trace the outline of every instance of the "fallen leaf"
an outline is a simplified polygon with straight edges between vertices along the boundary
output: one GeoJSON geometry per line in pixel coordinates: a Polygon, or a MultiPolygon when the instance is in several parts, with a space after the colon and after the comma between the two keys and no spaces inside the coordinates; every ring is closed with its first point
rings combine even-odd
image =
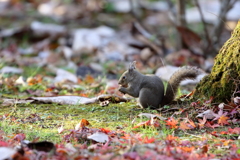
{"type": "Polygon", "coordinates": [[[64,130],[63,125],[60,125],[62,126],[58,128],[58,133],[61,134],[64,130]]]}
{"type": "Polygon", "coordinates": [[[14,140],[17,140],[19,142],[23,141],[26,137],[26,135],[22,133],[18,133],[20,134],[16,134],[14,137],[14,140]]]}
{"type": "Polygon", "coordinates": [[[179,128],[183,130],[191,129],[188,125],[188,124],[184,122],[180,122],[180,124],[179,128]]]}
{"type": "Polygon", "coordinates": [[[12,157],[17,151],[15,149],[6,147],[0,147],[0,159],[3,160],[12,159],[12,157]]]}
{"type": "Polygon", "coordinates": [[[213,129],[219,127],[221,125],[217,124],[211,124],[211,122],[207,121],[205,125],[205,126],[213,129]]]}
{"type": "Polygon", "coordinates": [[[100,143],[104,143],[109,141],[109,138],[107,134],[101,132],[97,132],[93,134],[87,137],[87,138],[95,141],[100,143]]]}
{"type": "Polygon", "coordinates": [[[210,96],[210,99],[205,101],[204,103],[207,104],[209,104],[213,101],[214,97],[212,96],[210,96]]]}
{"type": "Polygon", "coordinates": [[[83,80],[88,84],[90,84],[94,82],[95,81],[93,76],[89,75],[86,75],[85,79],[83,80]]]}
{"type": "Polygon", "coordinates": [[[173,141],[177,140],[179,138],[171,135],[168,135],[166,138],[166,140],[173,141]]]}
{"type": "Polygon", "coordinates": [[[218,114],[215,114],[215,119],[214,117],[213,121],[218,120],[218,124],[222,125],[226,124],[230,124],[226,121],[230,118],[225,116],[229,113],[225,112],[224,114],[223,109],[219,108],[219,110],[218,114]]]}
{"type": "Polygon", "coordinates": [[[231,129],[233,128],[228,128],[228,132],[232,134],[240,134],[240,127],[236,127],[236,128],[231,129]]]}
{"type": "Polygon", "coordinates": [[[237,105],[240,105],[240,97],[235,97],[234,99],[234,103],[237,105]]]}
{"type": "Polygon", "coordinates": [[[101,132],[108,134],[111,130],[106,128],[100,128],[101,132]]]}
{"type": "Polygon", "coordinates": [[[208,147],[209,146],[205,145],[201,148],[201,150],[203,154],[208,152],[208,147]]]}
{"type": "Polygon", "coordinates": [[[199,123],[199,125],[198,123],[200,130],[202,127],[203,129],[206,122],[207,121],[205,116],[204,115],[203,119],[198,119],[199,123]]]}
{"type": "Polygon", "coordinates": [[[134,129],[137,128],[149,126],[151,126],[151,120],[149,120],[147,121],[138,123],[138,124],[133,127],[134,129]]]}
{"type": "Polygon", "coordinates": [[[196,117],[205,117],[207,119],[212,119],[216,117],[216,115],[213,111],[209,109],[209,110],[203,112],[197,115],[196,117]]]}
{"type": "Polygon", "coordinates": [[[178,121],[173,118],[170,118],[164,122],[166,122],[166,125],[170,126],[171,129],[177,129],[178,128],[177,123],[178,125],[178,121]]]}
{"type": "Polygon", "coordinates": [[[194,53],[198,55],[203,55],[202,45],[201,44],[201,40],[200,36],[196,34],[196,33],[189,29],[185,27],[182,27],[178,26],[177,29],[180,34],[183,41],[184,45],[188,47],[188,49],[192,51],[194,53]]]}
{"type": "Polygon", "coordinates": [[[191,152],[195,149],[192,145],[192,147],[181,147],[179,148],[185,152],[191,152]]]}
{"type": "Polygon", "coordinates": [[[152,137],[153,138],[150,138],[146,137],[141,140],[141,141],[145,143],[153,143],[156,139],[152,137]]]}
{"type": "Polygon", "coordinates": [[[196,128],[196,125],[195,124],[191,119],[187,118],[187,120],[191,126],[191,128],[196,128]]]}
{"type": "Polygon", "coordinates": [[[90,123],[85,119],[81,119],[80,123],[77,124],[75,128],[75,130],[78,130],[86,126],[90,125],[90,123]]]}
{"type": "Polygon", "coordinates": [[[228,117],[227,117],[223,115],[221,116],[220,116],[218,120],[218,124],[223,125],[227,125],[230,124],[226,121],[230,118],[228,117]]]}

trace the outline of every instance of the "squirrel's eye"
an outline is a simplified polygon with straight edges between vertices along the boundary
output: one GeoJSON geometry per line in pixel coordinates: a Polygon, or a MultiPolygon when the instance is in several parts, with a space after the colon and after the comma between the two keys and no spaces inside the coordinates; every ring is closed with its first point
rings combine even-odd
{"type": "Polygon", "coordinates": [[[126,79],[125,75],[124,77],[123,75],[123,79],[126,79]]]}

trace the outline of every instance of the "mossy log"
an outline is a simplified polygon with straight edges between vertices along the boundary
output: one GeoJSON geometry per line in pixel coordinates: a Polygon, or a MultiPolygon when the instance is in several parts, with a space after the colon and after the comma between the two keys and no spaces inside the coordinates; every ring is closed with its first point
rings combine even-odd
{"type": "Polygon", "coordinates": [[[233,31],[231,36],[229,40],[223,45],[215,59],[214,65],[210,74],[207,76],[197,85],[196,90],[194,96],[194,100],[196,97],[196,99],[204,97],[208,99],[212,96],[214,102],[225,102],[230,101],[233,96],[237,96],[236,91],[240,89],[240,21],[238,21],[238,23],[236,27],[233,31]]]}

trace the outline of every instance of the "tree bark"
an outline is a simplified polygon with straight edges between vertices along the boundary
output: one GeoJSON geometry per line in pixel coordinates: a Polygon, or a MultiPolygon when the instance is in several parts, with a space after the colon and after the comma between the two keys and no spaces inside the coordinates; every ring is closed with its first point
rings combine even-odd
{"type": "Polygon", "coordinates": [[[186,27],[186,20],[185,15],[186,17],[185,13],[186,9],[185,8],[185,0],[177,0],[177,12],[178,10],[177,19],[177,23],[178,21],[177,25],[182,27],[186,27]]]}
{"type": "Polygon", "coordinates": [[[227,102],[231,100],[231,98],[232,98],[238,95],[237,91],[240,91],[240,21],[239,21],[230,38],[222,47],[219,52],[219,53],[215,58],[215,62],[211,72],[210,75],[206,76],[197,86],[195,91],[194,98],[199,99],[200,97],[200,99],[204,97],[208,99],[212,96],[213,98],[213,102],[227,102]]]}

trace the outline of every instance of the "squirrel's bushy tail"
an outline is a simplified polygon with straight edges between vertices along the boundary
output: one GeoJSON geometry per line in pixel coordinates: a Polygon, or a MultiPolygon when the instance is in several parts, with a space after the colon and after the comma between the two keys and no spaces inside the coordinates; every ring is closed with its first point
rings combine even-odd
{"type": "Polygon", "coordinates": [[[173,101],[177,92],[177,90],[181,81],[183,81],[185,79],[194,79],[200,74],[200,70],[194,67],[193,67],[186,66],[181,68],[172,75],[167,85],[167,89],[166,90],[165,95],[161,104],[161,106],[162,106],[169,103],[173,101]]]}

